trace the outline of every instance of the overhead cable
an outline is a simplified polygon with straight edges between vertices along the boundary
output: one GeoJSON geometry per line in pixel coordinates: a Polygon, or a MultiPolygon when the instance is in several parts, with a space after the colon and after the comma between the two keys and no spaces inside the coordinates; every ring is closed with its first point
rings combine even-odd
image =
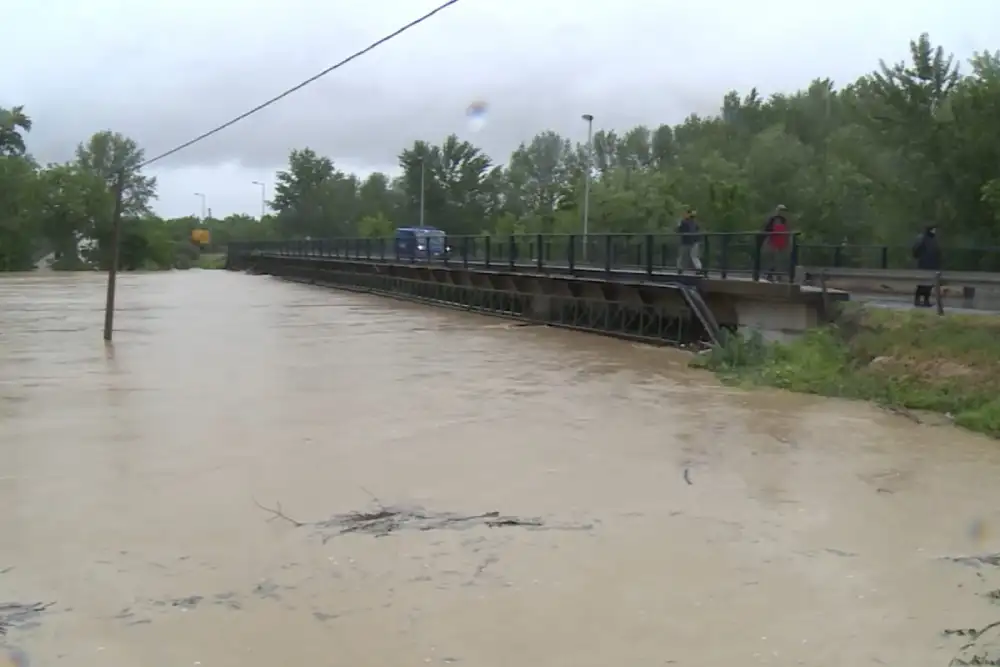
{"type": "Polygon", "coordinates": [[[416,19],[331,66],[264,102],[232,119],[192,139],[141,163],[138,168],[147,166],[179,152],[251,116],[309,85],[332,72],[375,49],[453,5],[457,4],[460,0],[448,0],[431,11],[416,19]]]}

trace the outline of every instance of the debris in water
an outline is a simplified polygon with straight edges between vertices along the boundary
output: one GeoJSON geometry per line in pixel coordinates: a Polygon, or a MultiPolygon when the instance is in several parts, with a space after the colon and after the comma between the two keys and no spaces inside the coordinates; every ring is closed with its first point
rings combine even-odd
{"type": "Polygon", "coordinates": [[[500,561],[497,555],[493,554],[486,557],[484,561],[477,567],[473,576],[474,579],[478,577],[483,574],[486,569],[491,565],[500,561]]]}
{"type": "Polygon", "coordinates": [[[846,551],[834,548],[825,548],[824,550],[829,553],[839,556],[844,557],[854,557],[858,555],[855,553],[846,551]]]}
{"type": "Polygon", "coordinates": [[[193,608],[197,606],[204,598],[199,595],[192,595],[187,597],[175,599],[171,601],[171,605],[176,607],[193,608]]]}
{"type": "Polygon", "coordinates": [[[37,616],[50,607],[53,603],[19,603],[14,602],[10,603],[0,603],[0,636],[6,635],[8,629],[22,624],[37,616]]]}
{"type": "Polygon", "coordinates": [[[1000,553],[992,553],[994,554],[977,555],[973,556],[951,557],[947,557],[946,559],[956,563],[979,568],[981,565],[1000,566],[1000,553]]]}
{"type": "Polygon", "coordinates": [[[688,485],[692,485],[693,483],[690,478],[690,469],[688,468],[684,468],[683,473],[683,477],[685,481],[688,485]]]}
{"type": "Polygon", "coordinates": [[[277,600],[281,599],[279,592],[279,586],[269,579],[265,579],[256,585],[253,591],[254,594],[262,598],[277,600]]]}
{"type": "Polygon", "coordinates": [[[254,498],[252,500],[257,507],[273,515],[271,519],[279,518],[292,524],[296,527],[301,527],[305,525],[304,523],[294,520],[283,513],[280,502],[277,504],[275,509],[269,508],[261,504],[254,498]]]}
{"type": "Polygon", "coordinates": [[[315,522],[303,522],[292,518],[285,514],[279,504],[274,510],[254,501],[261,509],[297,527],[309,526],[324,533],[324,541],[343,534],[357,533],[383,537],[400,530],[426,531],[447,529],[460,530],[481,526],[492,528],[517,527],[539,530],[588,530],[592,528],[592,524],[554,524],[545,522],[542,518],[502,515],[497,511],[469,515],[450,512],[433,512],[418,506],[384,506],[375,498],[378,508],[371,511],[358,511],[334,515],[327,520],[315,522]]]}
{"type": "Polygon", "coordinates": [[[982,665],[1000,665],[1000,634],[997,630],[1000,626],[1000,620],[988,625],[981,629],[955,630],[945,630],[943,634],[968,637],[969,641],[960,648],[958,653],[949,664],[953,666],[982,665]]]}
{"type": "Polygon", "coordinates": [[[418,507],[404,507],[388,506],[369,512],[353,512],[335,515],[329,519],[313,524],[317,529],[337,531],[327,537],[355,533],[361,533],[384,537],[395,531],[405,529],[423,531],[446,529],[465,529],[475,526],[486,526],[491,528],[510,527],[542,528],[545,524],[540,518],[524,518],[513,516],[504,516],[495,511],[471,515],[465,515],[448,512],[430,512],[418,507]]]}
{"type": "Polygon", "coordinates": [[[923,420],[915,413],[902,406],[889,404],[879,406],[886,411],[906,418],[918,424],[923,424],[923,420]]]}

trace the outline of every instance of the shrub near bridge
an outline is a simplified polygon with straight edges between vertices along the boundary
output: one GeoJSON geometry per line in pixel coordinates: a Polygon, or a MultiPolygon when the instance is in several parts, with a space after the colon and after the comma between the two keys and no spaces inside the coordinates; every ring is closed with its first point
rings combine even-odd
{"type": "Polygon", "coordinates": [[[695,364],[717,372],[726,381],[764,385],[812,394],[870,400],[897,410],[922,410],[946,414],[958,425],[1000,438],[1000,317],[988,315],[941,315],[921,310],[893,310],[851,306],[843,308],[832,325],[813,330],[788,344],[768,344],[759,337],[727,336],[723,343],[695,359],[695,364]]]}

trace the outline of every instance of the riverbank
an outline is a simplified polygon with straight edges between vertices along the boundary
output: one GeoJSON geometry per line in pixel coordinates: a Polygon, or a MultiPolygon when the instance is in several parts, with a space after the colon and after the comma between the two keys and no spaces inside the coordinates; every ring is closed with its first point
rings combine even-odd
{"type": "MultiPolygon", "coordinates": [[[[150,261],[145,262],[137,269],[120,268],[123,272],[132,270],[149,271],[187,270],[193,268],[215,270],[224,269],[226,264],[226,253],[210,253],[206,252],[191,256],[185,255],[175,258],[174,264],[162,263],[157,263],[150,261]]],[[[103,271],[107,270],[87,263],[79,258],[70,258],[65,260],[59,260],[43,267],[36,267],[36,269],[64,272],[80,272],[103,271]]]]}
{"type": "Polygon", "coordinates": [[[197,258],[193,262],[192,268],[208,269],[213,270],[220,270],[225,268],[226,261],[226,257],[225,253],[203,253],[197,258]]]}
{"type": "Polygon", "coordinates": [[[1000,438],[1000,317],[977,315],[950,315],[941,317],[929,311],[879,309],[852,304],[841,311],[832,325],[811,331],[791,344],[769,344],[756,337],[747,338],[729,337],[724,344],[697,357],[693,364],[712,370],[727,382],[763,385],[807,393],[873,401],[918,420],[917,410],[940,413],[960,426],[1000,438]]]}

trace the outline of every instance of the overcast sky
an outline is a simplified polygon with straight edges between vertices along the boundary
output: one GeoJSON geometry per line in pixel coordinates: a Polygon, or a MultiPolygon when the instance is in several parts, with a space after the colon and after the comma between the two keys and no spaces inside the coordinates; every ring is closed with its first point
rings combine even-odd
{"type": "MultiPolygon", "coordinates": [[[[260,191],[253,180],[271,182],[292,149],[308,146],[331,157],[343,170],[395,170],[397,153],[416,139],[439,141],[452,131],[475,142],[502,163],[517,144],[545,128],[584,140],[586,128],[579,115],[592,112],[597,127],[616,128],[681,121],[690,112],[715,112],[726,90],[757,87],[764,93],[796,89],[823,75],[843,84],[874,68],[881,57],[893,62],[906,56],[908,40],[927,30],[933,40],[964,58],[976,50],[1000,48],[1000,0],[907,1],[840,0],[834,3],[793,0],[703,0],[696,2],[635,0],[463,0],[427,22],[246,121],[168,159],[151,171],[160,178],[158,212],[167,217],[198,213],[202,191],[217,218],[235,212],[259,214],[260,191]],[[474,134],[464,119],[468,103],[481,99],[489,103],[488,123],[474,134]]],[[[3,3],[6,60],[0,72],[0,106],[23,104],[36,125],[28,138],[31,151],[43,162],[68,159],[77,143],[97,130],[111,129],[131,135],[153,156],[219,124],[339,60],[440,4],[435,0],[8,0],[3,3]]]]}

